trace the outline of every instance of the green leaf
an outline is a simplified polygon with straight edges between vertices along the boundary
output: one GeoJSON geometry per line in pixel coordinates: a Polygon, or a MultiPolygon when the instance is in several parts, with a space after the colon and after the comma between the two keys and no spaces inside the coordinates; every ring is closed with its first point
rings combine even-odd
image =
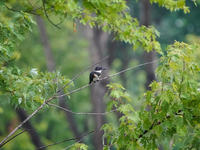
{"type": "Polygon", "coordinates": [[[143,121],[143,126],[145,130],[149,130],[150,126],[151,126],[151,122],[149,118],[145,118],[143,121]]]}
{"type": "Polygon", "coordinates": [[[38,75],[38,72],[36,68],[32,68],[29,73],[30,73],[31,76],[34,77],[38,75]]]}
{"type": "Polygon", "coordinates": [[[115,101],[109,101],[107,104],[107,111],[111,111],[114,105],[116,108],[118,105],[119,104],[115,101]]]}
{"type": "Polygon", "coordinates": [[[125,104],[127,105],[121,105],[118,110],[122,113],[126,115],[131,111],[134,111],[132,106],[129,104],[125,104]]]}
{"type": "Polygon", "coordinates": [[[151,100],[152,92],[152,91],[147,91],[146,96],[146,100],[148,104],[151,100]]]}
{"type": "Polygon", "coordinates": [[[112,90],[110,96],[114,98],[119,99],[121,97],[122,97],[123,94],[122,91],[112,90]]]}
{"type": "Polygon", "coordinates": [[[180,127],[178,124],[177,129],[177,133],[181,136],[185,136],[185,135],[187,131],[186,127],[184,126],[180,127]]]}
{"type": "Polygon", "coordinates": [[[130,96],[126,91],[123,95],[123,97],[127,99],[127,100],[131,102],[130,96]]]}
{"type": "Polygon", "coordinates": [[[164,131],[162,126],[160,125],[156,126],[154,129],[156,132],[156,134],[158,137],[161,136],[161,135],[163,132],[164,131]]]}

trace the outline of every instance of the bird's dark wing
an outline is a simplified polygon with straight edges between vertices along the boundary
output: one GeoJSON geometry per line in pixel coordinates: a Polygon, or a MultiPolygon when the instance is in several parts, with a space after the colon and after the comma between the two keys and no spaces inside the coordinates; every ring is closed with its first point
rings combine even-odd
{"type": "Polygon", "coordinates": [[[94,71],[90,73],[89,80],[89,85],[93,80],[94,71]]]}

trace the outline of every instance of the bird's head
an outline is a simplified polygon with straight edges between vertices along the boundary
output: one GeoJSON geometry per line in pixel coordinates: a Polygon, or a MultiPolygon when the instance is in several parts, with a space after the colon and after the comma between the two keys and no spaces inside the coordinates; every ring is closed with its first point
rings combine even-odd
{"type": "Polygon", "coordinates": [[[107,69],[97,66],[95,69],[95,71],[105,70],[107,69]]]}

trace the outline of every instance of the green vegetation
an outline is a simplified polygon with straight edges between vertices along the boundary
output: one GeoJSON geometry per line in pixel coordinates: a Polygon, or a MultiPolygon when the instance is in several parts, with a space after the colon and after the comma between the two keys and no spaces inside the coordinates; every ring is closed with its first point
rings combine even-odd
{"type": "MultiPolygon", "coordinates": [[[[66,94],[73,89],[74,83],[67,77],[74,77],[73,73],[67,71],[61,76],[61,72],[67,68],[72,71],[75,67],[81,70],[85,67],[89,65],[89,62],[84,62],[80,59],[87,56],[83,50],[86,46],[84,39],[76,35],[76,21],[84,25],[88,24],[92,28],[100,28],[105,32],[113,33],[115,39],[132,45],[135,51],[139,51],[141,48],[148,52],[154,50],[161,58],[158,66],[156,70],[157,80],[152,82],[150,86],[151,90],[146,91],[139,99],[141,106],[137,111],[133,106],[133,95],[118,83],[111,83],[107,85],[108,92],[105,98],[112,98],[107,104],[107,111],[113,110],[113,107],[123,114],[120,118],[118,123],[112,120],[108,123],[103,125],[104,134],[103,138],[108,142],[103,144],[105,150],[112,149],[157,149],[161,145],[166,149],[174,148],[185,149],[199,149],[200,120],[199,111],[200,106],[199,97],[200,99],[198,76],[199,69],[197,60],[199,44],[189,44],[175,41],[173,44],[167,46],[165,50],[161,50],[161,45],[156,38],[162,36],[154,26],[147,27],[139,24],[138,20],[130,15],[128,7],[125,0],[85,0],[81,1],[75,0],[38,0],[34,1],[16,0],[3,0],[0,3],[0,102],[0,114],[4,114],[3,122],[15,117],[8,105],[15,107],[12,108],[22,108],[31,113],[30,118],[40,113],[40,111],[46,111],[46,120],[49,124],[45,123],[42,119],[36,119],[31,122],[38,125],[39,134],[46,135],[47,138],[40,137],[46,145],[51,144],[53,140],[61,140],[72,137],[71,131],[65,131],[67,135],[63,135],[63,130],[68,130],[69,124],[64,124],[64,112],[58,112],[53,108],[47,105],[50,101],[57,101],[58,89],[63,86],[68,85],[62,90],[66,94]],[[58,44],[53,46],[53,53],[59,65],[64,67],[56,69],[59,71],[51,72],[39,71],[45,68],[45,60],[40,58],[36,64],[25,65],[20,62],[13,62],[21,57],[25,62],[33,57],[32,53],[37,52],[36,60],[41,54],[40,49],[41,45],[34,46],[34,42],[38,42],[34,34],[28,33],[37,26],[31,15],[39,15],[46,19],[54,28],[62,28],[58,33],[51,33],[54,37],[63,36],[62,26],[68,28],[73,32],[67,31],[69,39],[60,41],[55,38],[49,40],[58,44]],[[29,51],[30,45],[34,47],[33,51],[29,51]],[[67,24],[62,22],[68,18],[67,24]],[[27,39],[30,35],[34,40],[27,39]],[[60,21],[61,25],[54,24],[60,21]],[[47,109],[41,110],[45,105],[47,109]],[[171,141],[173,141],[173,145],[169,146],[171,141]],[[54,128],[55,132],[50,134],[54,128]],[[61,46],[64,42],[67,45],[61,46]],[[59,52],[54,49],[61,49],[59,52]],[[74,58],[78,61],[73,62],[74,58]],[[55,119],[59,125],[54,122],[55,119]],[[21,42],[26,39],[25,43],[21,42]],[[67,54],[64,53],[66,48],[67,54]],[[81,46],[82,50],[78,50],[81,46]]],[[[183,0],[151,0],[150,3],[155,3],[172,11],[182,11],[189,14],[190,10],[183,0]]],[[[88,102],[81,101],[88,98],[88,91],[84,92],[80,91],[80,95],[72,96],[70,104],[75,111],[79,112],[91,109],[88,102]]],[[[11,132],[10,136],[14,134],[15,130],[13,129],[6,131],[6,125],[0,124],[0,146],[6,141],[5,137],[11,132]]],[[[16,148],[23,149],[32,149],[34,146],[26,142],[26,144],[11,144],[7,143],[2,146],[8,149],[16,148]]],[[[86,138],[87,144],[72,142],[73,146],[70,149],[90,149],[91,141],[86,138]]],[[[77,117],[79,130],[84,132],[85,119],[77,117]]],[[[27,139],[27,134],[15,138],[24,141],[27,139]]],[[[77,83],[79,85],[88,84],[80,78],[77,83]]],[[[61,145],[56,145],[59,150],[67,146],[61,145]]],[[[198,37],[191,37],[199,42],[198,37]]],[[[82,77],[88,79],[87,75],[83,74],[82,77]]],[[[93,129],[93,124],[88,127],[93,129]]],[[[92,121],[89,116],[87,120],[92,121]]],[[[14,123],[15,128],[18,125],[14,123]]],[[[197,5],[195,1],[193,5],[197,5]]],[[[189,39],[188,42],[192,43],[189,39]]]]}

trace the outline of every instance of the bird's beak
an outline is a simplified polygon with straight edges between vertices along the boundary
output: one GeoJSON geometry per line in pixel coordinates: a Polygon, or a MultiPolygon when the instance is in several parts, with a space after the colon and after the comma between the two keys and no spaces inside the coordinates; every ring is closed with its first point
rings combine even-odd
{"type": "Polygon", "coordinates": [[[104,67],[102,70],[106,70],[104,67]]]}

